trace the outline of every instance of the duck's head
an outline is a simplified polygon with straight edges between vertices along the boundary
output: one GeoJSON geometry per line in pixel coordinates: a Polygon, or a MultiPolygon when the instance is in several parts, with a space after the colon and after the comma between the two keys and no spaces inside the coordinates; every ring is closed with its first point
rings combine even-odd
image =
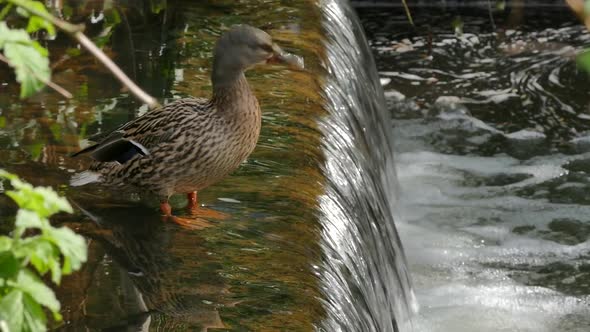
{"type": "Polygon", "coordinates": [[[258,64],[271,63],[280,63],[288,65],[294,68],[303,69],[303,60],[299,57],[288,53],[284,51],[276,44],[272,40],[271,36],[262,30],[246,25],[236,25],[222,35],[218,41],[215,48],[214,53],[213,76],[212,77],[214,85],[221,85],[231,81],[248,69],[258,64]]]}

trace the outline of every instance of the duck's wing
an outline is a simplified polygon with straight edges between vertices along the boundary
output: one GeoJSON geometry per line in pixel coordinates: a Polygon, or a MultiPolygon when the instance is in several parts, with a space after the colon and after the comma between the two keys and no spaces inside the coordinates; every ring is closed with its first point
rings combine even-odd
{"type": "Polygon", "coordinates": [[[161,109],[154,110],[125,124],[109,134],[105,136],[98,143],[85,148],[73,154],[72,157],[84,154],[88,154],[97,161],[104,162],[109,162],[116,161],[123,164],[137,155],[149,155],[151,149],[158,145],[171,140],[175,135],[175,129],[179,130],[174,124],[176,120],[192,113],[205,111],[211,105],[206,99],[181,99],[167,105],[161,109]]]}
{"type": "Polygon", "coordinates": [[[71,155],[74,157],[83,154],[90,153],[90,156],[97,161],[106,162],[116,161],[122,164],[129,160],[136,155],[140,154],[144,156],[149,154],[149,150],[140,143],[132,139],[125,138],[125,131],[121,130],[117,130],[108,135],[104,140],[75,153],[71,155]]]}

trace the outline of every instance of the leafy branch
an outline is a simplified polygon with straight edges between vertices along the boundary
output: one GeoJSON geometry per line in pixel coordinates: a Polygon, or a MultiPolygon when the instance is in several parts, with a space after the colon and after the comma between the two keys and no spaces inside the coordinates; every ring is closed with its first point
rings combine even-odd
{"type": "Polygon", "coordinates": [[[54,228],[47,219],[52,215],[61,211],[72,213],[72,208],[67,200],[48,187],[35,187],[19,179],[16,175],[0,170],[0,178],[8,179],[13,189],[4,193],[15,201],[19,207],[12,236],[0,236],[0,332],[33,331],[46,331],[47,319],[43,307],[51,312],[55,321],[61,321],[60,304],[51,288],[46,285],[39,277],[49,273],[54,284],[59,284],[63,275],[67,275],[81,268],[87,257],[87,249],[85,239],[66,227],[54,228]],[[37,235],[26,236],[31,233],[37,235]]]}
{"type": "Polygon", "coordinates": [[[146,104],[151,108],[156,108],[160,106],[156,99],[149,95],[138,86],[103,52],[83,33],[84,27],[80,25],[75,25],[60,19],[50,14],[41,2],[29,0],[0,0],[7,3],[0,13],[0,18],[7,15],[13,6],[17,6],[17,12],[23,16],[29,17],[27,31],[20,29],[9,29],[4,22],[0,22],[0,29],[4,28],[14,38],[10,38],[0,30],[0,49],[4,49],[4,54],[8,62],[16,71],[17,79],[21,84],[21,98],[26,97],[41,89],[45,83],[49,82],[50,72],[47,57],[47,50],[31,39],[26,32],[29,33],[44,29],[51,35],[55,35],[55,28],[63,31],[76,41],[106,67],[137,99],[146,104]],[[30,60],[22,56],[31,54],[31,47],[39,53],[30,60]],[[16,48],[20,54],[15,54],[14,48],[16,48]],[[30,75],[31,71],[38,75],[30,75]]]}

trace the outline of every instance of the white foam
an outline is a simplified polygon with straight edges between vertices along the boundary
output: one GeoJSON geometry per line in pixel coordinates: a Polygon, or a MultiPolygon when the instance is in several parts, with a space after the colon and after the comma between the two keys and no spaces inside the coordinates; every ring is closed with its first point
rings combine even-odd
{"type": "MultiPolygon", "coordinates": [[[[537,237],[515,233],[514,227],[532,225],[541,230],[557,218],[579,218],[590,215],[590,205],[552,203],[541,197],[549,192],[540,185],[557,181],[569,173],[563,166],[573,160],[589,158],[589,154],[540,156],[524,161],[502,154],[490,156],[457,155],[438,153],[420,139],[461,118],[474,126],[494,133],[499,132],[465,112],[447,112],[438,117],[438,121],[396,120],[397,145],[405,147],[397,156],[398,174],[401,194],[399,210],[398,227],[412,273],[416,294],[421,310],[414,324],[417,332],[469,332],[524,331],[528,332],[581,331],[572,321],[590,315],[589,298],[568,296],[544,287],[526,285],[511,278],[511,266],[543,266],[556,262],[567,262],[590,250],[590,241],[574,245],[565,245],[537,237]],[[467,185],[471,178],[490,179],[496,175],[513,176],[514,181],[493,185],[467,185]],[[534,195],[518,196],[516,190],[534,188],[534,195]]],[[[522,130],[505,136],[515,140],[529,140],[544,139],[544,134],[528,130],[522,130]]],[[[577,189],[584,184],[567,181],[550,190],[577,189]]],[[[576,282],[575,276],[566,276],[560,281],[564,284],[576,282]]]]}

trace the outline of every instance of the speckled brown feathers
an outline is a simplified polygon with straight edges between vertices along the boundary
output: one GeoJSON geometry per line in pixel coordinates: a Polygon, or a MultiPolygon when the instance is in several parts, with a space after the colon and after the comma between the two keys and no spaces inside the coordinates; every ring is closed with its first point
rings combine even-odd
{"type": "Polygon", "coordinates": [[[236,81],[234,86],[223,93],[219,91],[212,100],[198,99],[181,99],[146,114],[117,129],[114,133],[122,132],[124,138],[133,140],[144,146],[149,152],[147,156],[137,155],[125,163],[109,162],[94,162],[89,170],[99,173],[103,182],[112,185],[130,185],[147,188],[161,196],[167,197],[174,193],[185,193],[200,190],[218,181],[239,166],[254,149],[259,135],[261,123],[261,114],[258,102],[248,86],[247,80],[243,77],[236,81]],[[240,104],[234,104],[232,100],[240,100],[240,104]]]}
{"type": "Polygon", "coordinates": [[[162,201],[161,208],[166,215],[171,212],[167,200],[173,193],[194,193],[218,181],[238,167],[254,149],[260,132],[261,122],[261,111],[257,100],[253,94],[244,75],[244,71],[258,63],[278,62],[303,67],[300,59],[283,51],[280,47],[273,43],[271,37],[261,30],[245,25],[233,27],[220,38],[215,47],[212,72],[213,95],[210,100],[191,98],[177,100],[159,109],[154,110],[122,126],[103,138],[96,144],[80,151],[73,155],[88,154],[95,159],[89,170],[73,176],[72,185],[80,185],[97,181],[114,186],[127,185],[149,190],[159,195],[162,201]]]}

